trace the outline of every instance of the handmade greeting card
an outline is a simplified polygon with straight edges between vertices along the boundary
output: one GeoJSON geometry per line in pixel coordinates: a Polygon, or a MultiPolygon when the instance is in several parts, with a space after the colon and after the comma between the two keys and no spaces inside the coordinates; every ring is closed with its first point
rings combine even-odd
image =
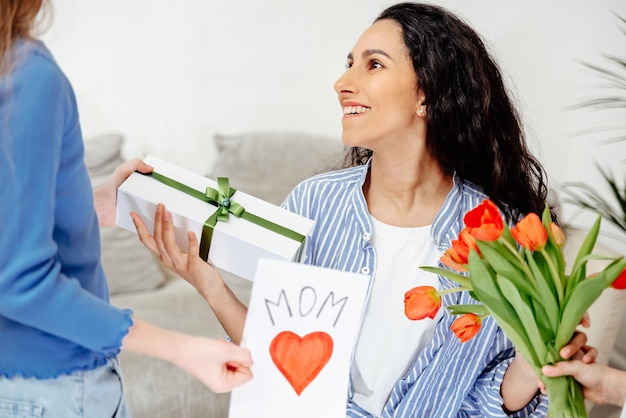
{"type": "Polygon", "coordinates": [[[351,358],[359,330],[370,277],[361,274],[344,272],[279,260],[261,259],[258,264],[253,286],[241,345],[250,349],[254,360],[252,381],[232,391],[229,418],[265,417],[340,418],[345,417],[351,358]]]}

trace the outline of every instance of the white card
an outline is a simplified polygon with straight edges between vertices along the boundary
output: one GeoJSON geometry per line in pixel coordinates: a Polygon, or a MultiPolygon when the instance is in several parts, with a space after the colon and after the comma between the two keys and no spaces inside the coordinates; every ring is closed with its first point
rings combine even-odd
{"type": "Polygon", "coordinates": [[[241,345],[250,349],[254,363],[252,370],[254,378],[248,383],[232,391],[229,418],[269,417],[328,418],[345,418],[351,361],[361,323],[370,277],[365,275],[278,260],[261,259],[258,264],[253,286],[241,345]]]}

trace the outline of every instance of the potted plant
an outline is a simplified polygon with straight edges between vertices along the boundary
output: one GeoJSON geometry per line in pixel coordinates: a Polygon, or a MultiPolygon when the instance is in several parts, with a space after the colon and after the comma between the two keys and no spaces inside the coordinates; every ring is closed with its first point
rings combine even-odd
{"type": "MultiPolygon", "coordinates": [[[[583,210],[601,213],[604,219],[614,225],[623,237],[622,241],[626,242],[626,173],[620,182],[618,175],[611,170],[596,163],[595,165],[609,191],[608,196],[592,185],[581,181],[562,183],[562,190],[565,195],[564,202],[572,204],[583,210]]],[[[582,65],[607,83],[609,93],[586,100],[572,107],[575,108],[587,108],[595,110],[611,110],[624,111],[626,121],[626,58],[605,54],[604,57],[607,62],[604,66],[595,65],[584,61],[582,65]]],[[[616,131],[617,134],[601,142],[605,144],[626,141],[626,125],[619,126],[598,126],[586,132],[593,133],[611,131],[616,131]]],[[[626,36],[626,19],[616,14],[620,31],[626,36]]],[[[626,163],[626,153],[624,157],[626,163]]]]}

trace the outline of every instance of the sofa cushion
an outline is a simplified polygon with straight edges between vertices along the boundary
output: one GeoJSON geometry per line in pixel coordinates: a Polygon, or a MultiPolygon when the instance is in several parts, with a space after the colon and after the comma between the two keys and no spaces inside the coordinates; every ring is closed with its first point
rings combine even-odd
{"type": "Polygon", "coordinates": [[[281,204],[290,191],[301,181],[315,174],[336,167],[342,157],[343,145],[340,140],[327,137],[296,132],[280,131],[260,131],[232,135],[216,134],[214,138],[218,153],[215,165],[208,177],[215,179],[219,177],[228,177],[232,187],[269,202],[277,205],[281,204]]]}
{"type": "MultiPolygon", "coordinates": [[[[159,261],[139,240],[137,235],[117,227],[100,227],[102,255],[102,262],[107,278],[111,294],[142,291],[157,288],[165,282],[166,276],[159,261]]],[[[117,166],[125,161],[121,156],[121,147],[123,143],[123,137],[118,134],[108,134],[85,139],[85,161],[93,187],[97,188],[107,181],[117,166]]]]}

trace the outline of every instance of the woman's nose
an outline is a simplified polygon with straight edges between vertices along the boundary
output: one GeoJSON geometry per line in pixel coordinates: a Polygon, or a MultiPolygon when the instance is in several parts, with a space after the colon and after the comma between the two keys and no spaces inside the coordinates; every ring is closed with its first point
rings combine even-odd
{"type": "Polygon", "coordinates": [[[355,93],[356,91],[354,80],[352,68],[348,68],[344,73],[334,84],[334,88],[337,94],[346,93],[355,93]]]}

